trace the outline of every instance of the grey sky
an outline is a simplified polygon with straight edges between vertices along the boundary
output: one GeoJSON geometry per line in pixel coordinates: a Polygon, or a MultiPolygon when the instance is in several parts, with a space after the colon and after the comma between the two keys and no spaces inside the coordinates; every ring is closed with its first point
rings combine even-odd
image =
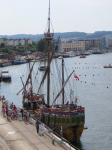
{"type": "MultiPolygon", "coordinates": [[[[112,31],[112,16],[111,18],[112,10],[112,0],[51,0],[51,21],[53,25],[54,32],[71,32],[76,31],[83,32],[92,33],[96,31],[100,31],[104,30],[108,31],[112,31]]],[[[40,34],[44,33],[45,30],[47,25],[48,9],[49,4],[49,0],[0,0],[0,35],[4,35],[23,34],[40,34]]]]}

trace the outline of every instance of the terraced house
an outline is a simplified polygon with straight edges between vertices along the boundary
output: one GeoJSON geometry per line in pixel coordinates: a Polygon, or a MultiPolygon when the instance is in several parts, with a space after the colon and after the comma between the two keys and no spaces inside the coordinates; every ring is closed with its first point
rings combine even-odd
{"type": "Polygon", "coordinates": [[[4,46],[19,46],[17,45],[27,46],[28,44],[32,44],[32,40],[30,39],[24,39],[26,38],[22,39],[12,39],[0,38],[0,44],[3,43],[6,45],[4,46]]]}
{"type": "Polygon", "coordinates": [[[90,46],[90,42],[87,40],[80,40],[78,41],[72,41],[62,42],[61,45],[61,52],[75,51],[79,50],[78,51],[88,50],[90,46]]]}

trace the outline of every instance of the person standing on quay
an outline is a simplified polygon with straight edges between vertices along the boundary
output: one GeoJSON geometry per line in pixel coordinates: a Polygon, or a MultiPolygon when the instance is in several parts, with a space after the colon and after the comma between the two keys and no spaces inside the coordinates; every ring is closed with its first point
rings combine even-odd
{"type": "Polygon", "coordinates": [[[39,132],[39,121],[37,119],[36,124],[37,135],[39,132]]]}

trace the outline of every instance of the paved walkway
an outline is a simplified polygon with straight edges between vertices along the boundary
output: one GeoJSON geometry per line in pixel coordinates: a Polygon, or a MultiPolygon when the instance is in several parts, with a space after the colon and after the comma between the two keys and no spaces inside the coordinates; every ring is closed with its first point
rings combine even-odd
{"type": "MultiPolygon", "coordinates": [[[[2,117],[4,116],[0,113],[0,150],[61,150],[65,149],[56,143],[53,146],[52,141],[46,134],[43,137],[41,134],[41,131],[39,131],[40,133],[38,134],[37,134],[35,126],[28,123],[27,124],[22,121],[16,120],[10,122],[6,120],[8,119],[4,117],[2,117]]],[[[0,102],[0,111],[1,113],[1,100],[0,102]]]]}

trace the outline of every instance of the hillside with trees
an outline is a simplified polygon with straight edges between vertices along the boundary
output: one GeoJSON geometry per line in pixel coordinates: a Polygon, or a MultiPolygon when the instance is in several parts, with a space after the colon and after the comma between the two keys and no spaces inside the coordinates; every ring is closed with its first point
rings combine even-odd
{"type": "MultiPolygon", "coordinates": [[[[60,36],[61,39],[74,38],[82,39],[82,38],[86,39],[87,38],[101,38],[103,36],[112,35],[112,31],[97,31],[93,33],[78,32],[69,32],[59,33],[55,33],[54,36],[55,39],[60,36]]],[[[11,36],[6,35],[2,36],[4,35],[0,35],[1,38],[15,39],[19,39],[19,38],[23,39],[24,38],[29,39],[27,38],[31,39],[36,42],[42,38],[44,38],[44,34],[30,35],[32,34],[18,34],[14,35],[9,35],[11,36]]]]}

